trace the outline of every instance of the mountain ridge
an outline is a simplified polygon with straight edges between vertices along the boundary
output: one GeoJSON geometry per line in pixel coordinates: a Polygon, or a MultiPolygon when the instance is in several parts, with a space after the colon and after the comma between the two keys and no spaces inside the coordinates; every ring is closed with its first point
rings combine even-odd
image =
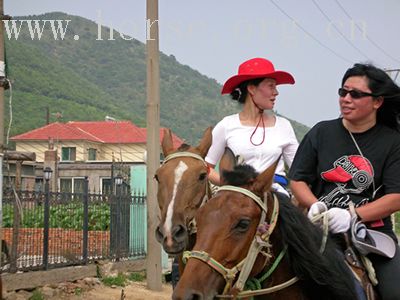
{"type": "MultiPolygon", "coordinates": [[[[101,26],[102,40],[97,40],[99,27],[95,22],[81,17],[58,12],[18,17],[13,18],[21,27],[18,39],[9,38],[5,33],[7,76],[13,81],[13,124],[11,136],[45,125],[45,112],[48,107],[51,113],[62,112],[62,121],[80,121],[103,120],[107,114],[121,120],[129,120],[141,127],[146,127],[146,68],[145,45],[139,41],[127,35],[122,38],[119,32],[113,31],[114,40],[106,40],[110,35],[110,28],[101,26]],[[63,40],[55,40],[49,21],[44,24],[44,20],[70,20],[63,40]],[[31,39],[28,23],[22,20],[39,20],[39,25],[43,25],[42,39],[31,39]]],[[[160,52],[160,122],[162,127],[168,127],[190,144],[196,144],[206,127],[214,125],[225,116],[240,111],[239,105],[225,96],[220,95],[221,85],[215,80],[177,61],[174,56],[160,52]]],[[[308,130],[308,127],[290,119],[299,141],[308,130]]],[[[7,125],[10,114],[5,116],[7,125]]],[[[52,115],[49,121],[56,121],[52,115]]]]}

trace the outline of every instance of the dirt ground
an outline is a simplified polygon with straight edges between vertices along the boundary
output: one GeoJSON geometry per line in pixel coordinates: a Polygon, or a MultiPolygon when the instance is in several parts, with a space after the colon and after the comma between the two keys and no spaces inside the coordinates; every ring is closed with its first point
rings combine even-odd
{"type": "Polygon", "coordinates": [[[5,300],[25,300],[34,299],[57,300],[141,300],[167,300],[171,299],[172,291],[172,284],[162,284],[162,291],[150,291],[147,287],[145,282],[130,282],[124,287],[117,286],[113,287],[106,286],[96,279],[95,280],[89,280],[94,283],[89,286],[87,284],[67,282],[59,285],[58,287],[45,286],[38,289],[39,293],[35,295],[36,291],[31,291],[23,290],[7,292],[3,294],[5,300]]]}
{"type": "Polygon", "coordinates": [[[87,300],[118,300],[122,299],[127,300],[170,300],[172,293],[172,284],[163,284],[162,291],[150,291],[146,286],[146,282],[130,282],[128,286],[122,287],[117,287],[113,288],[102,285],[98,285],[89,291],[85,291],[80,295],[70,295],[61,299],[80,300],[84,299],[87,300]]]}

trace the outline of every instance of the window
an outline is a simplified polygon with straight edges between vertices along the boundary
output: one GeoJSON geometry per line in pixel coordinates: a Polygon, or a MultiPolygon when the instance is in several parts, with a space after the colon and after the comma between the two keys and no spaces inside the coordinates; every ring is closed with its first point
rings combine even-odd
{"type": "Polygon", "coordinates": [[[35,184],[34,188],[35,192],[44,192],[44,185],[43,178],[35,178],[35,184]]]}
{"type": "Polygon", "coordinates": [[[60,178],[60,191],[61,193],[65,192],[70,193],[72,192],[72,178],[60,178]]]}
{"type": "Polygon", "coordinates": [[[74,147],[62,147],[62,155],[61,160],[64,161],[75,161],[76,159],[76,148],[74,147]]]}
{"type": "Polygon", "coordinates": [[[112,192],[112,187],[111,178],[102,178],[101,181],[101,193],[104,194],[111,194],[112,192]]]}
{"type": "Polygon", "coordinates": [[[60,178],[60,192],[73,193],[83,193],[84,191],[84,187],[85,179],[83,178],[60,178]]]}
{"type": "Polygon", "coordinates": [[[90,160],[95,161],[97,157],[97,149],[93,148],[89,148],[88,151],[88,160],[90,160]]]}
{"type": "Polygon", "coordinates": [[[76,193],[84,193],[84,189],[85,179],[83,178],[73,178],[73,192],[76,193]]]}

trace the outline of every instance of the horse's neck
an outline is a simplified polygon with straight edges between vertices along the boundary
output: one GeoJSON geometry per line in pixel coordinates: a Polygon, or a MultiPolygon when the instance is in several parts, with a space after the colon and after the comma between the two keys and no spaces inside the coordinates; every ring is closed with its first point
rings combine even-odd
{"type": "MultiPolygon", "coordinates": [[[[285,257],[277,268],[267,280],[263,282],[262,287],[265,288],[270,288],[281,284],[286,282],[295,277],[293,272],[286,257],[285,257]]],[[[283,289],[277,292],[272,295],[272,294],[265,295],[264,299],[285,300],[289,299],[308,300],[309,298],[305,296],[300,284],[300,282],[296,282],[291,286],[283,289]]],[[[267,272],[268,268],[267,266],[263,272],[267,272]]]]}

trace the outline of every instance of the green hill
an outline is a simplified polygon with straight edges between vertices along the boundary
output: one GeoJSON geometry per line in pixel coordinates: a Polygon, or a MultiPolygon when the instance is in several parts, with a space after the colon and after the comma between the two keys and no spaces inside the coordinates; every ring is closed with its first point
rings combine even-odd
{"type": "MultiPolygon", "coordinates": [[[[139,126],[146,126],[146,72],[145,45],[135,39],[127,40],[122,38],[118,32],[113,32],[114,40],[109,40],[110,35],[109,28],[102,27],[102,40],[98,40],[98,27],[96,23],[83,18],[62,13],[48,13],[43,15],[13,18],[20,29],[19,36],[8,36],[9,32],[5,32],[7,75],[12,82],[13,93],[12,110],[13,123],[10,134],[12,136],[44,125],[46,121],[46,108],[52,113],[61,112],[63,122],[74,120],[88,121],[93,120],[104,120],[106,115],[119,119],[130,120],[139,126]],[[43,20],[64,20],[70,20],[64,38],[55,39],[49,21],[45,24],[43,20]],[[42,20],[39,25],[44,28],[40,41],[37,35],[32,39],[26,19],[35,20],[42,20]],[[80,39],[73,39],[78,34],[80,39]]],[[[196,143],[206,127],[214,125],[224,116],[239,111],[238,105],[227,97],[220,96],[221,86],[213,79],[203,75],[187,66],[180,64],[174,57],[160,53],[160,112],[161,126],[168,127],[191,144],[196,143]]],[[[309,128],[296,122],[291,121],[300,140],[309,128]]],[[[6,126],[9,118],[8,102],[6,97],[5,120],[6,126]]],[[[51,114],[50,121],[56,121],[55,117],[51,114]]],[[[9,96],[9,90],[5,96],[9,96]]]]}

